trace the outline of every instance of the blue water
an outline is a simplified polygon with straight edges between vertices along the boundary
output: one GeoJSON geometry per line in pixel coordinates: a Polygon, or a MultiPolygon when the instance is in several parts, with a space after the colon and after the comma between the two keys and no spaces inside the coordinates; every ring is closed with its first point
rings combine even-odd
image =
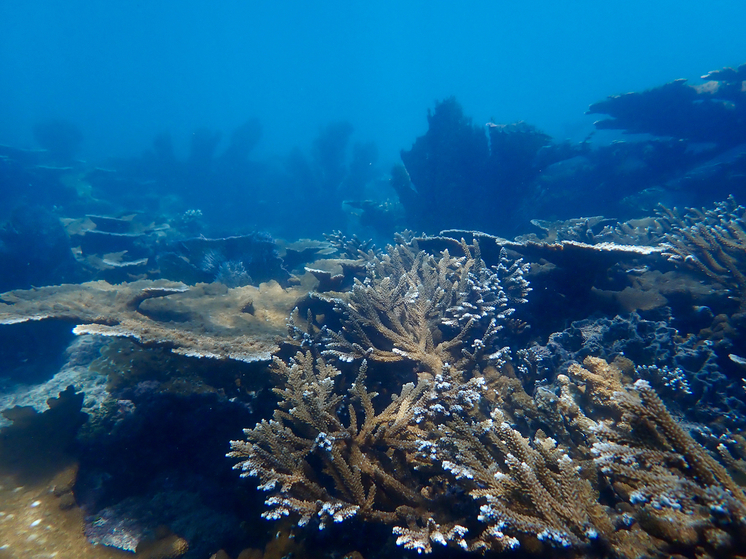
{"type": "Polygon", "coordinates": [[[436,101],[454,94],[477,123],[526,120],[556,138],[583,139],[594,119],[582,116],[588,105],[609,95],[648,88],[678,78],[695,78],[709,70],[742,63],[746,45],[741,26],[746,9],[739,1],[722,1],[711,7],[698,2],[627,2],[619,4],[585,1],[562,4],[546,1],[515,3],[474,1],[462,6],[439,1],[349,3],[341,1],[310,4],[298,0],[284,3],[226,1],[214,6],[188,1],[96,3],[34,0],[27,2],[3,2],[0,6],[0,87],[4,97],[0,113],[0,143],[33,147],[32,128],[37,121],[54,116],[74,122],[84,134],[81,156],[91,160],[137,154],[159,133],[170,132],[179,152],[185,154],[191,132],[202,126],[223,132],[224,136],[251,116],[260,118],[265,132],[257,151],[265,157],[282,154],[294,146],[307,147],[322,125],[346,119],[354,126],[357,141],[374,141],[387,165],[425,129],[424,111],[436,101]]]}

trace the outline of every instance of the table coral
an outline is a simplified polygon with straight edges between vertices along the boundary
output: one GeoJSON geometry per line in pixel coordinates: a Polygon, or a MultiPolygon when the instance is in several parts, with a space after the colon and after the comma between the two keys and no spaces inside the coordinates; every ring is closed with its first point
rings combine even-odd
{"type": "Polygon", "coordinates": [[[285,322],[291,310],[307,292],[301,288],[283,288],[273,281],[256,287],[248,286],[229,289],[219,284],[200,284],[189,288],[179,282],[141,280],[137,282],[112,285],[102,281],[73,285],[65,285],[4,293],[0,299],[0,325],[47,319],[65,320],[77,324],[74,333],[133,338],[144,344],[164,345],[181,355],[245,361],[269,361],[286,329],[285,322]]]}

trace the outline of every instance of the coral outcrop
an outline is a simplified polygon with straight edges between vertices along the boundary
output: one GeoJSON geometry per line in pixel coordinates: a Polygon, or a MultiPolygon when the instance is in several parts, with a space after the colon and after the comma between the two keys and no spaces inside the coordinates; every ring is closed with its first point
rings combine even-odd
{"type": "Polygon", "coordinates": [[[729,68],[711,72],[701,78],[708,81],[699,85],[689,85],[685,79],[679,79],[664,85],[643,92],[612,96],[605,100],[591,105],[588,114],[608,114],[610,118],[600,120],[596,125],[598,129],[620,129],[630,133],[645,133],[661,136],[667,136],[699,142],[710,142],[726,147],[737,145],[746,141],[742,125],[746,118],[746,96],[742,87],[743,77],[746,73],[746,69],[742,66],[736,70],[729,68]]]}
{"type": "Polygon", "coordinates": [[[539,174],[539,166],[535,164],[541,158],[544,165],[573,155],[551,147],[551,138],[525,122],[502,125],[491,123],[487,124],[487,132],[466,116],[456,99],[452,97],[439,102],[432,111],[428,111],[428,131],[416,140],[410,149],[401,151],[402,166],[394,167],[391,183],[404,207],[408,226],[433,234],[446,227],[471,227],[490,232],[506,232],[516,225],[516,216],[512,208],[523,192],[539,174]]]}

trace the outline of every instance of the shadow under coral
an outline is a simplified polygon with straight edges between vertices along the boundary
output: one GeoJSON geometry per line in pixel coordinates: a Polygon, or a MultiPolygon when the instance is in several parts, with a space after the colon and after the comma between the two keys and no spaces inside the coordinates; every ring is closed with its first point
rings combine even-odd
{"type": "Polygon", "coordinates": [[[160,382],[140,382],[135,388],[122,390],[118,395],[118,409],[112,411],[116,418],[113,424],[104,422],[100,426],[85,430],[80,439],[80,474],[75,488],[77,498],[88,514],[85,531],[90,541],[133,551],[139,542],[151,538],[162,525],[187,540],[190,546],[187,557],[206,557],[217,548],[239,548],[262,536],[242,529],[241,519],[250,517],[245,508],[259,499],[250,488],[236,489],[235,478],[225,461],[226,441],[240,432],[240,426],[250,420],[252,413],[249,407],[214,393],[177,394],[160,390],[160,382]]]}

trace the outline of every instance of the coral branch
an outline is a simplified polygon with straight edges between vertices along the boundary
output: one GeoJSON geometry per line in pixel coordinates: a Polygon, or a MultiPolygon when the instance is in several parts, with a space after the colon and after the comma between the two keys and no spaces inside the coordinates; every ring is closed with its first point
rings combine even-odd
{"type": "Polygon", "coordinates": [[[378,451],[379,447],[404,448],[412,446],[408,425],[412,423],[417,401],[422,398],[427,384],[407,384],[385,409],[377,413],[372,404],[376,394],[365,389],[366,363],[362,364],[356,379],[345,396],[334,383],[340,371],[307,351],[297,353],[289,365],[275,357],[273,370],[284,379],[282,387],[276,389],[280,402],[272,420],[260,422],[255,428],[245,430],[246,441],[232,441],[229,456],[241,460],[234,468],[242,470],[242,476],[258,477],[261,489],[274,492],[265,502],[271,509],[262,515],[270,520],[293,514],[300,517],[299,524],[305,524],[317,517],[321,529],[330,522],[341,522],[355,515],[369,521],[392,523],[399,519],[401,506],[425,522],[427,508],[416,481],[398,472],[393,457],[378,451]],[[325,477],[315,475],[309,459],[322,464],[325,477]],[[347,426],[340,420],[340,411],[346,407],[349,418],[347,426]]]}
{"type": "Polygon", "coordinates": [[[478,244],[468,245],[462,241],[463,258],[452,257],[446,249],[439,258],[415,249],[417,245],[389,247],[385,256],[371,260],[369,278],[364,282],[357,281],[347,301],[339,299],[335,308],[344,318],[343,332],[328,331],[326,354],[347,361],[363,358],[384,363],[408,360],[415,363],[420,369],[436,374],[440,373],[445,363],[458,363],[462,356],[458,352],[469,341],[483,349],[485,340],[492,341],[514,311],[513,305],[524,303],[530,289],[524,275],[529,267],[520,261],[511,262],[503,250],[499,266],[489,269],[480,258],[478,244]]]}

